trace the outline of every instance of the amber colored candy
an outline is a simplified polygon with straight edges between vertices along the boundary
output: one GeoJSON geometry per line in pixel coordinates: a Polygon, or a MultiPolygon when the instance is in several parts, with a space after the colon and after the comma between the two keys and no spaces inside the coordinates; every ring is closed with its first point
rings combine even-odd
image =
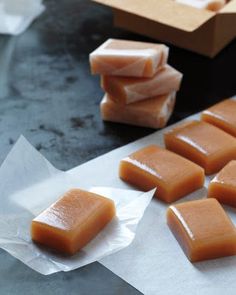
{"type": "Polygon", "coordinates": [[[136,102],[148,98],[169,93],[178,91],[180,87],[183,75],[179,72],[173,68],[168,65],[166,65],[158,71],[152,78],[132,78],[128,77],[108,76],[102,76],[101,81],[101,86],[107,94],[108,93],[111,97],[119,98],[119,103],[127,104],[136,102]]]}
{"type": "Polygon", "coordinates": [[[102,196],[89,192],[78,189],[72,189],[65,194],[65,195],[35,218],[33,219],[31,229],[31,234],[33,241],[37,242],[43,245],[62,253],[72,255],[81,249],[95,237],[112,219],[115,215],[115,209],[114,202],[111,200],[102,196]]]}
{"type": "Polygon", "coordinates": [[[89,55],[91,70],[92,74],[113,75],[118,76],[141,77],[152,77],[156,73],[158,69],[164,66],[167,62],[169,52],[169,48],[163,44],[149,43],[145,42],[124,40],[116,39],[109,39],[105,42],[89,55]]]}
{"type": "Polygon", "coordinates": [[[158,146],[154,145],[150,145],[137,151],[125,158],[120,162],[119,175],[121,179],[137,187],[142,190],[146,191],[157,187],[155,197],[169,203],[174,201],[202,187],[204,183],[204,171],[201,167],[182,157],[158,146]]]}
{"type": "Polygon", "coordinates": [[[165,144],[168,149],[180,155],[185,157],[203,167],[207,175],[210,174],[216,173],[230,161],[236,159],[236,139],[222,130],[206,122],[200,121],[189,121],[175,127],[164,135],[165,140],[165,144]]]}
{"type": "Polygon", "coordinates": [[[175,103],[176,93],[171,93],[171,94],[154,97],[131,104],[125,105],[120,104],[115,102],[116,99],[112,99],[106,94],[100,104],[101,113],[103,120],[108,121],[123,123],[140,126],[154,128],[161,128],[165,126],[171,115],[173,111],[175,103]]]}
{"type": "Polygon", "coordinates": [[[189,260],[193,262],[227,256],[236,255],[236,231],[234,226],[222,207],[216,199],[201,199],[203,200],[191,201],[170,206],[167,211],[167,223],[173,234],[179,243],[189,260]]]}
{"type": "Polygon", "coordinates": [[[203,112],[201,116],[201,120],[205,121],[216,126],[230,134],[236,137],[236,100],[228,99],[214,105],[203,112]]]}
{"type": "Polygon", "coordinates": [[[231,161],[220,171],[210,183],[208,187],[208,197],[211,198],[215,198],[221,203],[235,207],[236,207],[236,161],[231,161]]]}

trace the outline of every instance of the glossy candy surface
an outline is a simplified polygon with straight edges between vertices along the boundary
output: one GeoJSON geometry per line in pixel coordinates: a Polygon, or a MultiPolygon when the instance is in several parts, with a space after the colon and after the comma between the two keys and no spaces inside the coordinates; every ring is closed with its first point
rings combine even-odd
{"type": "Polygon", "coordinates": [[[196,163],[204,168],[206,174],[211,174],[216,173],[230,161],[236,158],[236,139],[222,130],[206,122],[200,121],[191,121],[178,125],[164,135],[165,140],[165,144],[168,149],[181,155],[196,163]]]}
{"type": "Polygon", "coordinates": [[[227,99],[209,108],[202,113],[201,118],[202,120],[214,125],[225,131],[230,134],[236,137],[236,100],[228,99],[227,99]]]}
{"type": "Polygon", "coordinates": [[[155,195],[157,198],[169,203],[179,199],[184,196],[202,187],[204,183],[204,172],[202,168],[186,159],[160,147],[155,145],[150,145],[135,152],[122,160],[120,164],[119,174],[121,179],[145,191],[158,187],[155,195]]]}
{"type": "Polygon", "coordinates": [[[31,231],[31,235],[33,240],[43,245],[63,253],[73,255],[93,239],[112,219],[115,215],[115,209],[114,202],[111,200],[102,196],[89,192],[78,189],[72,189],[65,194],[65,195],[35,218],[32,222],[31,231]]]}
{"type": "Polygon", "coordinates": [[[221,203],[235,207],[236,207],[236,161],[231,161],[220,171],[210,183],[208,189],[208,197],[215,198],[221,203]]]}
{"type": "Polygon", "coordinates": [[[193,262],[198,261],[228,256],[236,254],[236,231],[233,224],[219,203],[216,199],[201,199],[203,200],[190,201],[170,206],[167,211],[167,222],[169,227],[185,253],[189,260],[193,262]]]}

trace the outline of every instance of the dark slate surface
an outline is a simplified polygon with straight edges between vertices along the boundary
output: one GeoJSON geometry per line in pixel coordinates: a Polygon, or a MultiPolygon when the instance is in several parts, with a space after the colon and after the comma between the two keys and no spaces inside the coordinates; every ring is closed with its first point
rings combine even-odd
{"type": "MultiPolygon", "coordinates": [[[[116,37],[137,40],[152,41],[149,39],[112,27],[112,15],[110,10],[94,4],[87,0],[46,0],[47,10],[30,28],[27,32],[17,37],[0,36],[0,132],[1,136],[0,147],[0,162],[2,162],[19,135],[24,134],[31,143],[58,168],[66,170],[127,143],[153,132],[149,129],[102,122],[99,115],[99,103],[102,97],[102,91],[99,87],[99,78],[91,76],[89,72],[88,54],[109,37],[116,37]]],[[[185,74],[181,90],[178,95],[177,106],[170,122],[175,122],[208,106],[224,98],[236,94],[236,42],[234,41],[213,60],[173,47],[170,52],[170,63],[185,74]]],[[[4,252],[0,250],[0,294],[105,294],[139,294],[136,290],[97,263],[69,273],[61,273],[46,277],[37,274],[4,252]]]]}

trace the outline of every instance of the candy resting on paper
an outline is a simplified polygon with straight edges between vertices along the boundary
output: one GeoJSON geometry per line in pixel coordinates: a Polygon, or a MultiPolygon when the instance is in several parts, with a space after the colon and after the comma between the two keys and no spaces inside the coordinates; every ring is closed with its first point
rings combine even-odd
{"type": "Polygon", "coordinates": [[[184,4],[195,7],[201,9],[206,9],[217,12],[218,11],[225,5],[227,1],[225,0],[175,0],[176,2],[184,4]]]}
{"type": "Polygon", "coordinates": [[[123,123],[140,126],[154,128],[161,128],[165,126],[173,111],[175,103],[176,92],[170,94],[164,95],[151,98],[144,100],[131,104],[125,105],[114,102],[115,99],[110,99],[108,94],[106,94],[100,104],[101,113],[103,120],[108,121],[123,123]]]}
{"type": "Polygon", "coordinates": [[[158,69],[165,65],[167,62],[169,51],[168,47],[164,45],[151,43],[131,41],[113,39],[109,39],[90,54],[90,60],[91,70],[93,74],[112,75],[120,76],[139,77],[152,77],[156,73],[158,69]]]}
{"type": "Polygon", "coordinates": [[[34,241],[63,253],[73,255],[93,239],[112,219],[115,215],[115,209],[114,202],[109,199],[93,193],[77,189],[72,189],[56,202],[38,216],[32,221],[31,232],[32,238],[34,241]]]}
{"type": "Polygon", "coordinates": [[[221,203],[235,207],[236,207],[236,161],[231,161],[220,171],[210,183],[208,189],[208,197],[211,198],[215,198],[221,203]]]}
{"type": "Polygon", "coordinates": [[[203,200],[190,201],[170,206],[167,211],[167,222],[169,227],[185,253],[189,260],[193,262],[227,256],[236,255],[236,231],[233,224],[221,206],[216,199],[201,199],[203,200]]]}
{"type": "Polygon", "coordinates": [[[207,122],[216,126],[230,134],[236,137],[236,100],[228,99],[225,100],[209,108],[202,113],[201,119],[207,122]]]}
{"type": "Polygon", "coordinates": [[[168,149],[180,155],[185,157],[201,166],[205,169],[205,174],[212,174],[217,172],[223,167],[230,161],[236,159],[236,139],[232,136],[228,134],[220,129],[208,123],[201,121],[192,121],[181,124],[175,127],[164,135],[165,140],[165,144],[168,149]]]}
{"type": "Polygon", "coordinates": [[[156,193],[156,197],[166,202],[172,202],[202,187],[204,183],[204,171],[201,167],[182,157],[160,147],[155,145],[150,145],[135,152],[125,158],[120,162],[119,175],[121,179],[137,187],[142,190],[146,191],[157,187],[156,193]]]}
{"type": "Polygon", "coordinates": [[[101,83],[102,88],[112,97],[119,99],[119,103],[127,104],[142,100],[148,98],[169,93],[171,92],[175,92],[179,90],[182,78],[182,74],[173,68],[167,65],[161,69],[151,78],[134,78],[111,76],[102,76],[101,83]]]}

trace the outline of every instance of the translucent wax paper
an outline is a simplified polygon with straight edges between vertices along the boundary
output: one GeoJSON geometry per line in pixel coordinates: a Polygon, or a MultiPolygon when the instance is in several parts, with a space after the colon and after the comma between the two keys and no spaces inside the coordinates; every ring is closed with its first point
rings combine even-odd
{"type": "Polygon", "coordinates": [[[40,15],[45,9],[44,5],[42,4],[42,0],[0,0],[0,34],[7,34],[16,35],[20,34],[26,30],[28,26],[32,23],[34,19],[40,15]]]}
{"type": "MultiPolygon", "coordinates": [[[[83,179],[83,174],[75,176],[73,173],[59,171],[54,167],[37,151],[30,145],[24,137],[20,137],[0,168],[0,247],[33,269],[45,275],[51,274],[60,271],[69,271],[83,266],[98,260],[108,255],[116,252],[128,246],[133,240],[135,236],[136,228],[153,196],[155,190],[145,193],[138,191],[123,189],[117,189],[109,187],[94,187],[90,189],[89,185],[83,179]],[[30,234],[30,227],[32,219],[56,200],[69,189],[77,187],[84,189],[89,189],[93,192],[100,194],[113,199],[116,205],[117,215],[92,241],[77,254],[71,257],[60,255],[32,242],[30,234]]],[[[104,171],[104,184],[106,184],[106,177],[107,171],[104,171]]]]}
{"type": "Polygon", "coordinates": [[[158,129],[164,127],[167,123],[174,109],[176,98],[176,92],[173,92],[166,95],[155,97],[132,104],[124,105],[117,103],[110,98],[108,94],[105,94],[100,104],[100,109],[102,118],[104,121],[108,121],[128,124],[133,125],[158,129]]]}
{"type": "Polygon", "coordinates": [[[92,74],[109,75],[121,76],[134,77],[143,77],[150,78],[157,72],[158,68],[160,68],[166,64],[168,59],[169,52],[169,48],[163,44],[159,44],[140,42],[123,40],[113,39],[109,39],[101,45],[96,49],[89,55],[92,74]]]}
{"type": "MultiPolygon", "coordinates": [[[[131,245],[118,253],[103,258],[100,262],[110,270],[144,294],[149,295],[219,295],[224,294],[231,295],[235,295],[236,283],[236,256],[227,257],[192,263],[187,259],[180,246],[166,224],[166,211],[169,205],[153,198],[140,224],[135,239],[131,245]]],[[[79,166],[73,170],[74,175],[83,171],[86,173],[90,167],[98,166],[101,161],[104,167],[109,165],[111,172],[109,176],[109,180],[108,185],[124,188],[129,188],[123,182],[117,179],[113,167],[117,167],[120,159],[145,146],[151,144],[156,144],[164,146],[163,138],[163,134],[174,126],[170,126],[113,151],[101,157],[87,163],[83,167],[79,166]]],[[[206,198],[208,185],[215,175],[206,176],[205,187],[192,193],[177,201],[177,203],[192,200],[206,198]]],[[[236,209],[228,206],[223,206],[235,225],[236,225],[236,209]]],[[[200,120],[200,114],[196,114],[183,121],[200,120]]]]}
{"type": "Polygon", "coordinates": [[[101,81],[101,85],[104,91],[108,93],[112,97],[115,99],[119,99],[120,103],[125,104],[129,104],[144,100],[148,98],[166,94],[169,93],[178,91],[182,82],[183,74],[178,71],[169,65],[166,65],[159,70],[152,78],[134,78],[114,76],[102,76],[101,81]],[[119,97],[116,97],[119,92],[119,97]]]}

